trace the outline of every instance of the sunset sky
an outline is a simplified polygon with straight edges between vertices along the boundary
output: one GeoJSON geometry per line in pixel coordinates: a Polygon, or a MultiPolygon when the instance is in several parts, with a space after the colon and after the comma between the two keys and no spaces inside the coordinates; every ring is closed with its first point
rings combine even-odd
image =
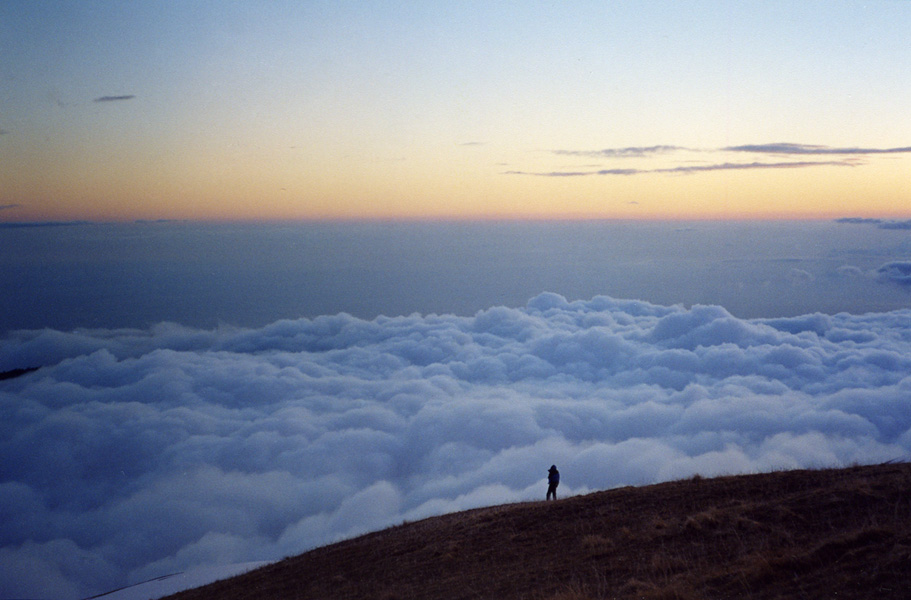
{"type": "Polygon", "coordinates": [[[911,3],[894,1],[630,2],[401,2],[57,1],[5,0],[0,11],[0,221],[179,219],[205,220],[515,218],[760,218],[911,217],[911,43],[911,3]]]}

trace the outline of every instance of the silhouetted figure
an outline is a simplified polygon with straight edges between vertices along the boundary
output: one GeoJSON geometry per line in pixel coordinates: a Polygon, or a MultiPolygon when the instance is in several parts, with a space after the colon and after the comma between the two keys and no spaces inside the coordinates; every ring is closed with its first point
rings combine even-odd
{"type": "Polygon", "coordinates": [[[552,465],[548,472],[548,488],[546,496],[546,501],[551,499],[556,500],[556,490],[559,484],[560,475],[555,465],[552,465]]]}

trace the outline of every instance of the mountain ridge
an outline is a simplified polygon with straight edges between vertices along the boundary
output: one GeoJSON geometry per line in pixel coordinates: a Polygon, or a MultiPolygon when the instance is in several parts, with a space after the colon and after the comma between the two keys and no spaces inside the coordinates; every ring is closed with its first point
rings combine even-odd
{"type": "Polygon", "coordinates": [[[645,598],[686,600],[701,598],[904,598],[911,565],[911,463],[891,462],[878,465],[784,471],[760,474],[688,479],[639,487],[624,487],[548,502],[542,501],[500,505],[427,518],[325,546],[242,575],[169,596],[170,600],[235,600],[255,598],[385,599],[426,598],[459,600],[472,598],[570,600],[645,598]]]}

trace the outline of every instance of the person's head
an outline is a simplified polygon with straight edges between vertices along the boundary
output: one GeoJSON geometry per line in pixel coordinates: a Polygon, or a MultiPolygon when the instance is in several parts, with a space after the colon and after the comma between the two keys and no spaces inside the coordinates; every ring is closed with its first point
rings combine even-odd
{"type": "Polygon", "coordinates": [[[557,470],[556,466],[554,465],[552,465],[549,470],[549,472],[552,472],[557,470]]]}

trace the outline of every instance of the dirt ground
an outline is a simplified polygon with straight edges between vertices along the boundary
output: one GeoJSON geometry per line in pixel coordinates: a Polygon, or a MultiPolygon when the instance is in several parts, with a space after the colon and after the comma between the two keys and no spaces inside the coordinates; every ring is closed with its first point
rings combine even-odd
{"type": "Polygon", "coordinates": [[[911,563],[911,463],[899,463],[838,469],[804,470],[708,479],[697,478],[643,487],[622,488],[550,502],[504,505],[426,519],[317,549],[244,575],[171,596],[178,600],[289,599],[522,599],[539,600],[636,599],[907,598],[911,563]]]}

